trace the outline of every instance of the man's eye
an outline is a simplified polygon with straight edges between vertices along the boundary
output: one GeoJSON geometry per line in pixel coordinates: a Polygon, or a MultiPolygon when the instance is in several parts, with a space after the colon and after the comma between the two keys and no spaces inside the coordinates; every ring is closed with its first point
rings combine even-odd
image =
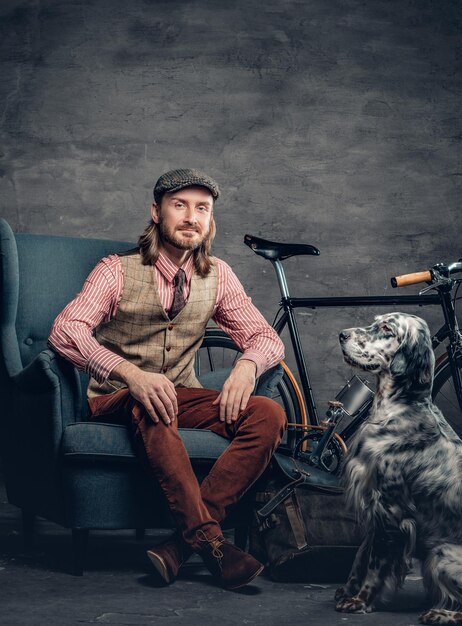
{"type": "Polygon", "coordinates": [[[180,202],[178,202],[174,205],[178,208],[180,208],[184,206],[184,204],[180,202]]]}

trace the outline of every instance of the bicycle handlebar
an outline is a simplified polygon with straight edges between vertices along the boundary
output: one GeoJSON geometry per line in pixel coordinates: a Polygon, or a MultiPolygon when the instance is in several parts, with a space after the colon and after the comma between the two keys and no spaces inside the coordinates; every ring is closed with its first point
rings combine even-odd
{"type": "Polygon", "coordinates": [[[458,259],[460,260],[457,262],[455,262],[448,266],[448,270],[450,274],[460,272],[462,272],[462,259],[458,259]]]}
{"type": "Polygon", "coordinates": [[[432,269],[426,271],[418,272],[397,276],[391,278],[391,284],[393,288],[406,286],[425,282],[429,283],[441,280],[445,281],[448,280],[450,275],[458,272],[462,272],[462,258],[458,261],[446,266],[442,264],[435,265],[432,269]]]}
{"type": "Polygon", "coordinates": [[[393,288],[401,287],[419,283],[424,282],[430,282],[432,279],[432,271],[427,271],[412,273],[394,277],[391,278],[391,284],[393,288]]]}

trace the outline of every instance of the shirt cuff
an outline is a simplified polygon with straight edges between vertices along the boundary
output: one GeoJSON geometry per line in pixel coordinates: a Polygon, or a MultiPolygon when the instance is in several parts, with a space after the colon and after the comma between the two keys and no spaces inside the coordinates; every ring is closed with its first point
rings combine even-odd
{"type": "Polygon", "coordinates": [[[95,379],[100,384],[105,382],[114,368],[125,359],[122,357],[101,346],[89,358],[85,367],[85,371],[95,379]]]}
{"type": "Polygon", "coordinates": [[[238,360],[243,359],[253,361],[256,365],[256,379],[260,376],[266,371],[267,365],[267,360],[265,356],[260,352],[254,349],[246,350],[238,360]]]}

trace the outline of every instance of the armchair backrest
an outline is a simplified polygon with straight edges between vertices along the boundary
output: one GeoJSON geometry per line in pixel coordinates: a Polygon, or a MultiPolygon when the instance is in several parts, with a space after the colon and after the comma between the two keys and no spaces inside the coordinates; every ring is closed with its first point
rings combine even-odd
{"type": "Polygon", "coordinates": [[[0,219],[1,305],[0,317],[1,349],[6,376],[12,376],[23,370],[45,347],[53,319],[80,290],[88,274],[102,257],[133,247],[133,243],[105,240],[25,234],[14,234],[5,219],[0,219]]]}

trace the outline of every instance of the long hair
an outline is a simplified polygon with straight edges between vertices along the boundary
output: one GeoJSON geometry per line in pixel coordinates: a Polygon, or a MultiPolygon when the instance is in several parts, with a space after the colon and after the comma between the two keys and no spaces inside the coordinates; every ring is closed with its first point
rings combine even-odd
{"type": "MultiPolygon", "coordinates": [[[[140,250],[143,265],[150,265],[155,263],[159,255],[161,238],[157,224],[151,219],[149,224],[139,238],[138,243],[140,250]]],[[[199,247],[193,251],[194,266],[195,270],[200,277],[205,278],[210,272],[213,262],[210,252],[212,243],[215,237],[216,229],[214,218],[212,213],[209,231],[207,236],[199,247]]]]}

